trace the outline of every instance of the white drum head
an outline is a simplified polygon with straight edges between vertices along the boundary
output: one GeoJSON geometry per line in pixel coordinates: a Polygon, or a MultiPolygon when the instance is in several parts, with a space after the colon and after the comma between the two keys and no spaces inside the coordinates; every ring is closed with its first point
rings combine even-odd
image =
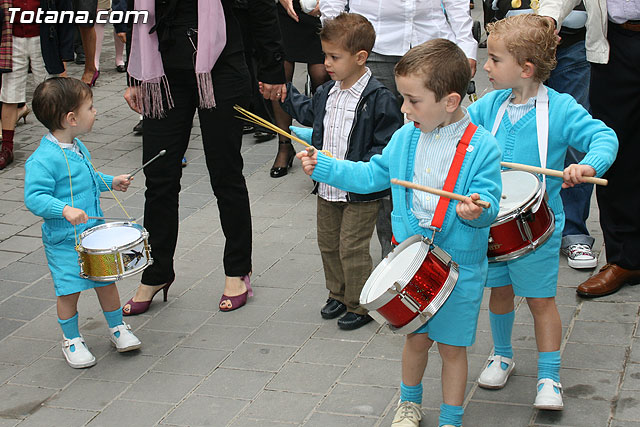
{"type": "MultiPolygon", "coordinates": [[[[412,244],[399,253],[389,262],[383,262],[377,266],[371,276],[376,278],[375,282],[370,284],[365,303],[369,303],[377,299],[393,286],[393,283],[399,279],[402,274],[406,272],[421,251],[423,243],[421,241],[412,244]],[[378,271],[380,269],[383,271],[378,271]]],[[[365,288],[368,286],[365,283],[365,288]]]]}
{"type": "Polygon", "coordinates": [[[127,226],[117,226],[115,227],[103,228],[90,233],[82,239],[81,244],[85,249],[99,250],[102,249],[108,249],[116,247],[122,247],[135,241],[141,237],[141,231],[136,228],[127,226]]]}
{"type": "Polygon", "coordinates": [[[533,198],[537,194],[541,184],[536,175],[523,171],[510,170],[501,172],[502,184],[502,196],[500,202],[498,217],[502,217],[520,207],[533,198]]]}

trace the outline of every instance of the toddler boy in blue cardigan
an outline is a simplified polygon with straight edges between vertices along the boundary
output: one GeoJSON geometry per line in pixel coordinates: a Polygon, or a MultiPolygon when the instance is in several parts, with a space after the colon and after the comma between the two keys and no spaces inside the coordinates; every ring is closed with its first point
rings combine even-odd
{"type": "Polygon", "coordinates": [[[546,167],[564,171],[564,179],[549,177],[543,179],[548,197],[548,203],[555,216],[555,230],[551,237],[536,250],[514,260],[490,264],[487,286],[491,288],[489,308],[490,322],[494,344],[494,350],[478,380],[480,387],[494,389],[503,388],[514,367],[511,336],[514,319],[514,295],[525,297],[533,318],[538,352],[538,370],[537,393],[533,406],[538,409],[563,410],[562,388],[559,379],[562,326],[555,300],[564,217],[560,189],[583,182],[583,177],[601,176],[615,160],[618,142],[615,133],[602,122],[595,119],[568,94],[562,94],[542,85],[555,65],[555,53],[557,41],[553,25],[544,17],[527,14],[510,17],[489,25],[488,59],[484,67],[496,91],[489,93],[468,108],[473,122],[492,130],[501,148],[503,161],[546,167]],[[564,168],[564,160],[569,145],[587,154],[581,162],[564,168]]]}
{"type": "Polygon", "coordinates": [[[73,78],[55,77],[40,83],[34,93],[32,105],[37,119],[51,131],[42,138],[39,146],[25,164],[25,185],[24,196],[25,204],[30,211],[43,218],[42,237],[46,256],[56,292],[58,321],[63,332],[62,350],[68,364],[73,368],[83,368],[95,365],[96,360],[87,347],[79,331],[77,303],[81,291],[94,288],[96,292],[109,327],[109,337],[119,353],[140,348],[141,343],[123,320],[119,296],[115,283],[101,283],[82,278],[75,248],[77,237],[84,231],[105,221],[88,218],[103,216],[99,201],[100,193],[109,189],[125,192],[131,183],[128,175],[111,176],[95,171],[91,165],[89,152],[82,142],[75,137],[91,131],[97,113],[94,107],[91,90],[86,83],[73,78]]]}
{"type": "MultiPolygon", "coordinates": [[[[464,202],[450,201],[440,231],[435,233],[434,243],[450,254],[459,267],[459,278],[450,296],[435,315],[421,328],[406,337],[402,358],[401,399],[393,422],[393,426],[418,427],[422,414],[422,379],[428,360],[428,350],[436,341],[442,361],[442,385],[443,403],[440,407],[439,426],[461,426],[467,373],[466,347],[473,345],[488,263],[487,256],[489,228],[497,215],[501,189],[499,150],[495,138],[479,126],[470,140],[453,191],[467,196],[464,202]],[[472,202],[481,198],[492,206],[484,210],[472,202]]],[[[402,110],[410,121],[395,133],[381,154],[373,156],[368,163],[336,160],[317,152],[310,156],[308,151],[298,153],[305,171],[314,179],[346,190],[361,193],[390,188],[390,179],[395,178],[442,189],[459,142],[467,127],[473,128],[468,114],[461,104],[471,77],[466,56],[454,43],[443,39],[434,39],[410,49],[395,67],[396,84],[404,99],[402,110]]],[[[392,190],[392,227],[395,239],[399,243],[413,235],[432,236],[431,223],[440,197],[393,185],[392,190]]]]}

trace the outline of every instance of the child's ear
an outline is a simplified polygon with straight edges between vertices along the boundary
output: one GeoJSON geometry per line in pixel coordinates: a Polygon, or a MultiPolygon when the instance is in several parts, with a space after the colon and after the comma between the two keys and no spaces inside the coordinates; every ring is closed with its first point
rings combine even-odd
{"type": "Polygon", "coordinates": [[[364,50],[361,50],[356,53],[356,60],[359,66],[360,65],[361,66],[365,64],[368,58],[369,54],[368,52],[364,50]]]}
{"type": "Polygon", "coordinates": [[[455,92],[453,92],[446,95],[446,110],[448,113],[452,113],[460,106],[462,99],[459,93],[455,92]]]}
{"type": "Polygon", "coordinates": [[[71,126],[73,127],[77,126],[77,118],[74,112],[68,112],[64,117],[63,121],[63,125],[68,125],[63,127],[71,126]]]}
{"type": "Polygon", "coordinates": [[[532,62],[526,61],[522,67],[521,77],[526,79],[531,78],[534,76],[535,70],[535,66],[532,62]]]}

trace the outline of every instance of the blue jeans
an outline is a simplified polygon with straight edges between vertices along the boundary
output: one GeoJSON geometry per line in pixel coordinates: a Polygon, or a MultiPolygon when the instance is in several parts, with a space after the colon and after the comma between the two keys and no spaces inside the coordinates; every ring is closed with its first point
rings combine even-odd
{"type": "MultiPolygon", "coordinates": [[[[557,66],[552,72],[546,84],[559,92],[571,94],[585,109],[589,110],[589,97],[590,65],[587,61],[584,40],[565,48],[560,47],[557,51],[557,66]]],[[[565,248],[573,244],[585,244],[592,246],[594,242],[594,238],[590,236],[586,226],[586,220],[589,214],[590,206],[590,200],[593,189],[593,184],[580,184],[571,188],[563,189],[560,193],[563,203],[565,214],[565,224],[561,246],[565,248]]],[[[565,167],[571,164],[580,162],[585,154],[569,146],[565,160],[565,167]]]]}

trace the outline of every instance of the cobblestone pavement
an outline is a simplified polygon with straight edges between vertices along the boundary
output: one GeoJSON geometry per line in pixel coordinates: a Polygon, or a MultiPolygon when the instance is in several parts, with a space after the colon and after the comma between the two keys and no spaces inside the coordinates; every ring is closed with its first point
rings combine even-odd
{"type": "MultiPolygon", "coordinates": [[[[311,185],[297,162],[288,176],[274,180],[267,175],[276,149],[275,140],[257,145],[251,136],[245,137],[243,153],[252,206],[254,233],[253,279],[256,295],[244,309],[221,314],[216,307],[223,286],[222,239],[216,204],[208,182],[197,120],[182,181],[180,233],[176,257],[177,279],[165,304],[158,297],[146,314],[127,319],[143,342],[142,351],[118,355],[109,345],[106,326],[94,293],[85,292],[80,299],[81,330],[99,363],[90,369],[76,370],[67,367],[60,350],[61,333],[56,321],[55,298],[40,239],[40,221],[23,206],[24,162],[37,145],[45,129],[31,116],[16,129],[16,162],[0,173],[0,400],[0,426],[158,425],[221,426],[390,426],[399,391],[402,338],[373,323],[351,333],[339,330],[334,321],[324,321],[318,314],[326,296],[315,230],[315,196],[310,195],[311,185]]],[[[591,274],[570,269],[562,258],[557,299],[563,325],[561,374],[565,395],[564,412],[535,411],[532,407],[536,381],[536,354],[532,318],[525,304],[519,301],[513,337],[518,369],[502,391],[479,390],[475,381],[491,349],[486,297],[482,308],[476,342],[469,350],[469,372],[464,426],[640,426],[640,335],[637,330],[640,295],[637,288],[627,287],[615,295],[595,300],[578,299],[574,287],[591,274]]],[[[124,77],[114,71],[112,51],[104,53],[103,70],[93,94],[99,114],[93,132],[83,138],[93,156],[95,166],[108,174],[125,173],[141,165],[141,138],[130,133],[139,118],[126,107],[122,97],[124,77]]],[[[437,410],[441,401],[439,356],[433,352],[424,379],[425,426],[437,426],[437,410]]],[[[144,178],[140,173],[123,199],[127,211],[138,219],[142,217],[144,178]]],[[[118,282],[123,302],[132,296],[139,276],[118,282]]],[[[109,195],[101,201],[106,215],[119,216],[121,212],[109,195]]],[[[593,207],[589,225],[601,249],[602,239],[597,222],[597,209],[593,207]]],[[[479,93],[487,86],[486,75],[478,68],[479,93]]],[[[79,75],[80,66],[70,65],[71,75],[79,75]]],[[[372,254],[379,254],[379,246],[372,242],[372,254]]]]}

